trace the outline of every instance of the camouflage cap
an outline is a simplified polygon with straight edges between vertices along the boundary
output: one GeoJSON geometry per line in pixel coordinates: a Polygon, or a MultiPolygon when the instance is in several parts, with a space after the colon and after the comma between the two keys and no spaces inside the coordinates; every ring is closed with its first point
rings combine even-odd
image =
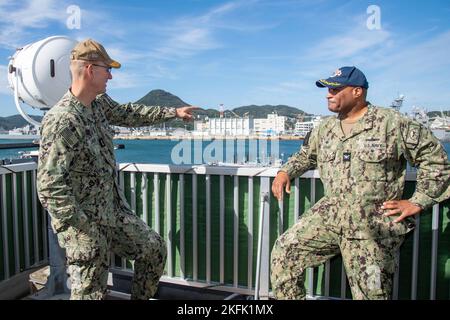
{"type": "Polygon", "coordinates": [[[104,47],[99,43],[91,39],[87,39],[78,43],[71,51],[71,60],[99,61],[103,61],[105,63],[109,66],[115,68],[120,68],[122,64],[110,58],[104,47]]]}

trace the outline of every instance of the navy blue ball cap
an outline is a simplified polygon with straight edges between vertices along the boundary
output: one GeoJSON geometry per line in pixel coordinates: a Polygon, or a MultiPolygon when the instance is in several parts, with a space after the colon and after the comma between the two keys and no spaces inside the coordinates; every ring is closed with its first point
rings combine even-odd
{"type": "Polygon", "coordinates": [[[353,66],[346,66],[340,68],[336,70],[332,76],[326,79],[322,79],[315,82],[318,87],[338,88],[348,86],[367,88],[369,87],[368,82],[365,76],[362,71],[357,68],[353,66]]]}

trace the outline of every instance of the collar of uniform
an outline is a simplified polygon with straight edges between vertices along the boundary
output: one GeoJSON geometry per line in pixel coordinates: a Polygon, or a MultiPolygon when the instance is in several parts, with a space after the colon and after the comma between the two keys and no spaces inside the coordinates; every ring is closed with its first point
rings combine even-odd
{"type": "Polygon", "coordinates": [[[366,113],[356,122],[354,128],[356,130],[351,130],[357,132],[359,132],[358,133],[365,130],[369,130],[373,127],[374,113],[374,109],[373,107],[369,102],[367,106],[369,108],[368,109],[366,113]]]}
{"type": "MultiPolygon", "coordinates": [[[[374,110],[371,104],[369,102],[368,104],[368,109],[366,113],[357,121],[353,127],[349,136],[345,137],[345,139],[348,139],[353,137],[359,134],[364,131],[372,129],[373,125],[374,114],[374,110]]],[[[340,128],[340,123],[339,126],[340,128]]]]}
{"type": "Polygon", "coordinates": [[[364,114],[362,118],[364,130],[369,130],[373,128],[373,125],[375,117],[375,110],[374,106],[369,103],[368,104],[368,110],[365,115],[364,114]]]}
{"type": "Polygon", "coordinates": [[[346,140],[364,131],[372,129],[375,115],[374,112],[374,107],[368,102],[368,109],[366,113],[355,123],[349,136],[345,136],[341,128],[340,120],[335,116],[332,127],[330,131],[332,131],[342,141],[346,140]]]}
{"type": "Polygon", "coordinates": [[[88,114],[88,115],[92,114],[92,107],[88,107],[84,106],[80,100],[75,96],[73,94],[69,89],[67,93],[65,94],[68,95],[70,98],[70,103],[80,114],[84,114],[84,115],[88,114]]]}

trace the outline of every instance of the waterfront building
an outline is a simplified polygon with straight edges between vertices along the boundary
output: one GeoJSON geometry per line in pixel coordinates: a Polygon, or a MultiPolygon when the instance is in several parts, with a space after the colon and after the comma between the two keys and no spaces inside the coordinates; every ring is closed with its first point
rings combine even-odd
{"type": "Polygon", "coordinates": [[[250,135],[253,129],[253,119],[249,118],[210,118],[207,123],[207,131],[212,135],[250,135]]]}
{"type": "Polygon", "coordinates": [[[316,116],[318,117],[314,117],[311,121],[300,121],[296,122],[294,132],[294,134],[300,136],[305,137],[307,134],[309,132],[314,128],[318,126],[322,120],[321,116],[316,116]]]}
{"type": "Polygon", "coordinates": [[[276,113],[268,114],[266,119],[262,118],[254,119],[254,133],[258,135],[277,135],[282,134],[286,131],[287,116],[278,116],[276,113]]]}

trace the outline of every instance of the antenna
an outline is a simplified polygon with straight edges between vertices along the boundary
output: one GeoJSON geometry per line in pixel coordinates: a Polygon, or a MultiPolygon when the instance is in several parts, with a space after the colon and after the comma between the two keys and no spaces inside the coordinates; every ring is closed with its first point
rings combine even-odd
{"type": "Polygon", "coordinates": [[[405,98],[406,97],[402,94],[399,94],[397,98],[394,99],[394,100],[389,107],[393,108],[394,110],[399,111],[402,106],[403,102],[405,98]]]}
{"type": "Polygon", "coordinates": [[[221,104],[220,103],[219,108],[220,118],[223,118],[224,116],[224,108],[223,106],[225,105],[221,104]]]}

